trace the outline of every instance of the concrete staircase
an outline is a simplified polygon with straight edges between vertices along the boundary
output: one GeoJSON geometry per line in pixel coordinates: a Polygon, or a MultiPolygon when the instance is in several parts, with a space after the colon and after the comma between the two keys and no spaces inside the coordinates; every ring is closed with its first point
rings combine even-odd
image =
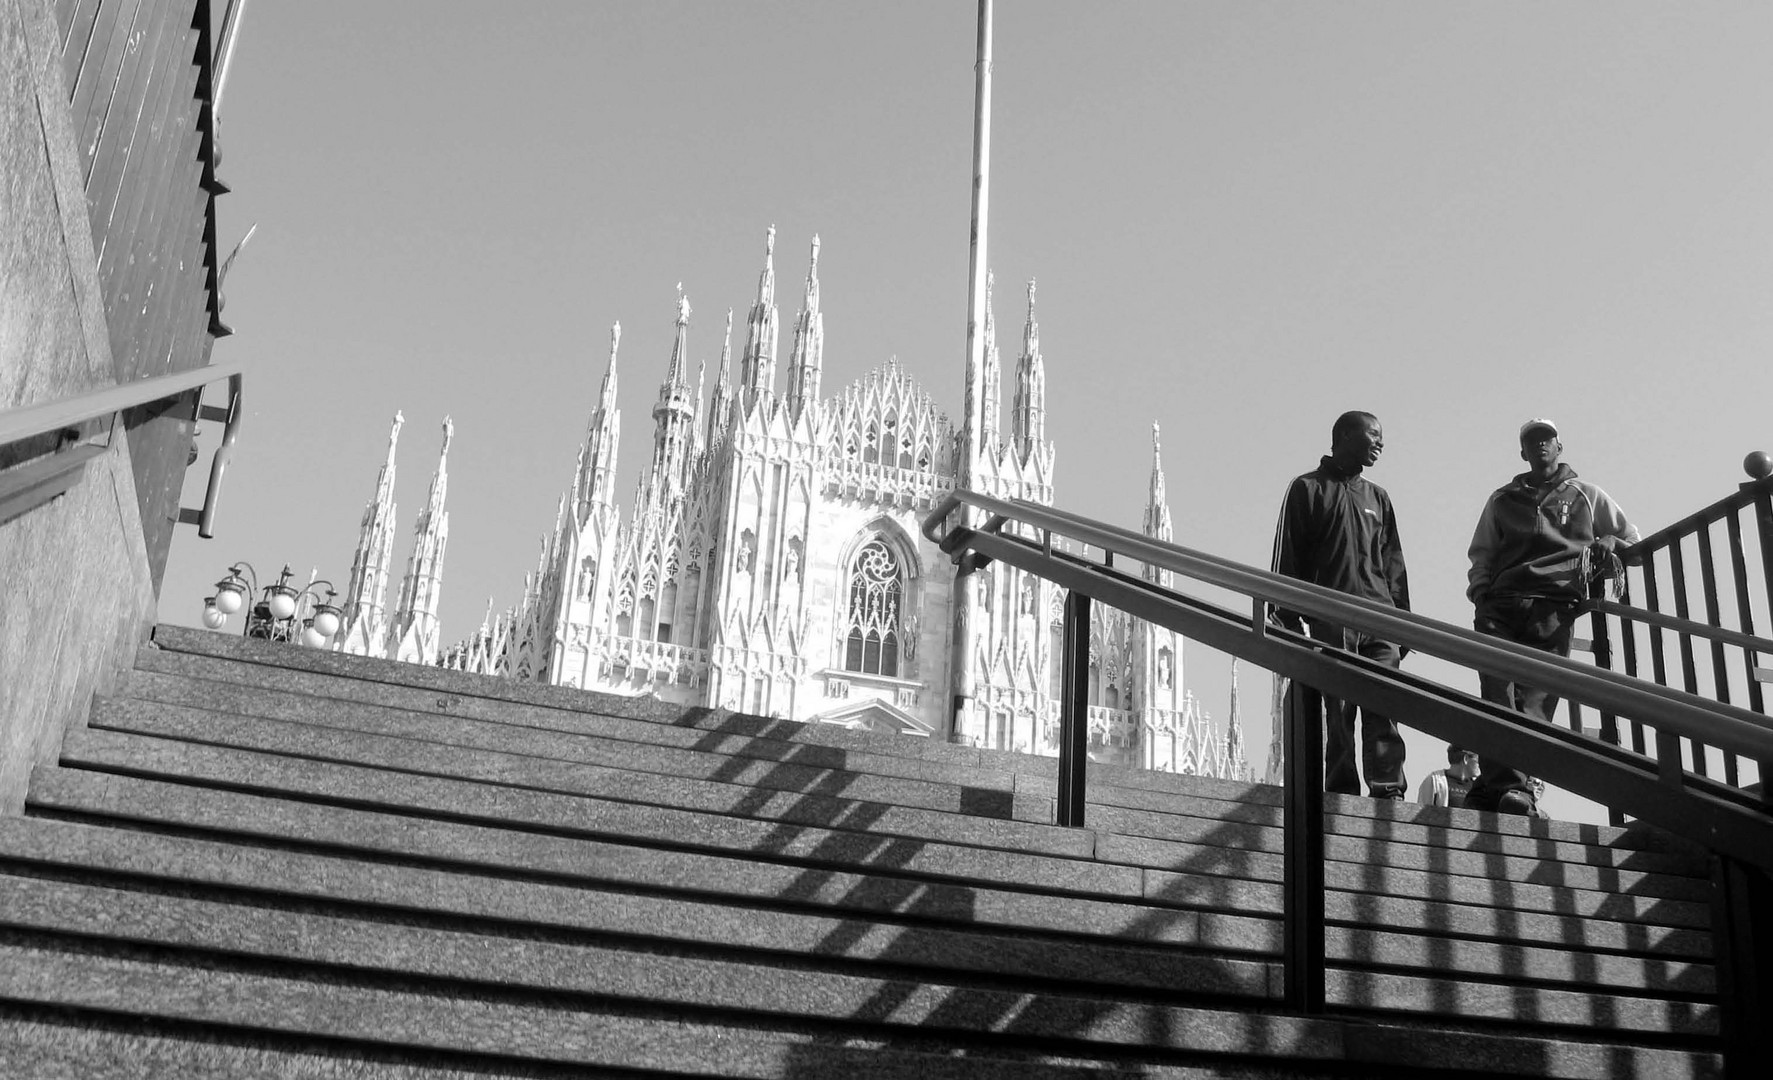
{"type": "Polygon", "coordinates": [[[0,818],[0,1077],[504,1077],[610,1076],[907,1077],[1519,1075],[1611,1078],[1712,1075],[1720,1071],[1705,859],[1658,834],[1331,798],[1329,1017],[1301,1019],[1280,1010],[1281,792],[1269,786],[1093,768],[1088,831],[1054,827],[1052,760],[483,678],[162,626],[116,698],[95,703],[88,727],[68,733],[60,764],[34,774],[25,818],[0,818]]]}

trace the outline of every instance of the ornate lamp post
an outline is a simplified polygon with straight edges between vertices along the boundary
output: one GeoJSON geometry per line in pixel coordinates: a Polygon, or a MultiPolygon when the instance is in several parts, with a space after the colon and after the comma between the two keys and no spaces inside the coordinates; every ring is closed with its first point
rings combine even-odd
{"type": "Polygon", "coordinates": [[[274,641],[297,642],[310,647],[323,647],[340,628],[341,609],[333,603],[336,593],[331,582],[323,579],[315,580],[299,590],[290,583],[292,573],[288,565],[283,568],[277,581],[260,589],[255,571],[250,563],[238,562],[229,568],[227,576],[216,584],[216,594],[204,600],[203,624],[208,628],[220,629],[232,614],[241,610],[255,593],[262,595],[250,606],[243,631],[244,636],[274,641]],[[323,599],[317,590],[323,585],[325,590],[323,599]]]}

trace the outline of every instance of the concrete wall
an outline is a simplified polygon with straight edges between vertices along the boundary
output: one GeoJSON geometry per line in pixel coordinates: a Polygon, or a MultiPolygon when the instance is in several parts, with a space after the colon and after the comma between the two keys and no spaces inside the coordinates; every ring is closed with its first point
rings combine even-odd
{"type": "MultiPolygon", "coordinates": [[[[109,452],[89,464],[84,479],[63,497],[0,526],[0,814],[20,811],[30,768],[55,759],[66,726],[83,722],[94,691],[107,689],[150,630],[154,600],[127,446],[120,429],[111,435],[109,452]]],[[[114,375],[80,164],[61,68],[53,0],[0,0],[0,409],[31,405],[112,383],[114,375]]]]}

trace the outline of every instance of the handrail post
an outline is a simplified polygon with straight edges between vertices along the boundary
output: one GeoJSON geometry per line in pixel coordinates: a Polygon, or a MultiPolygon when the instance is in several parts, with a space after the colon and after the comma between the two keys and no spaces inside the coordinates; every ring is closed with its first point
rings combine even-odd
{"type": "Polygon", "coordinates": [[[1731,1079],[1763,1076],[1767,1061],[1773,1060],[1773,1028],[1766,1020],[1773,1012],[1773,930],[1768,930],[1768,920],[1773,918],[1773,881],[1765,873],[1727,857],[1713,856],[1712,865],[1714,951],[1721,1032],[1724,1044],[1724,1075],[1731,1079]]]}
{"type": "MultiPolygon", "coordinates": [[[[1764,487],[1756,489],[1753,502],[1761,555],[1763,583],[1768,595],[1770,619],[1773,619],[1773,539],[1773,497],[1764,487]]],[[[1761,759],[1757,763],[1761,781],[1761,805],[1768,813],[1773,813],[1773,782],[1769,782],[1769,775],[1773,773],[1773,760],[1761,759]]],[[[1751,684],[1756,678],[1752,669],[1748,673],[1751,684]]]]}
{"type": "Polygon", "coordinates": [[[1292,1011],[1309,1014],[1323,1012],[1325,1001],[1325,901],[1322,694],[1294,680],[1287,694],[1284,719],[1286,750],[1284,773],[1284,913],[1283,952],[1285,1005],[1292,1011]]]}
{"type": "Polygon", "coordinates": [[[1077,589],[1067,591],[1063,612],[1063,640],[1059,769],[1056,820],[1061,826],[1082,827],[1084,823],[1088,728],[1088,673],[1091,598],[1077,589]]]}

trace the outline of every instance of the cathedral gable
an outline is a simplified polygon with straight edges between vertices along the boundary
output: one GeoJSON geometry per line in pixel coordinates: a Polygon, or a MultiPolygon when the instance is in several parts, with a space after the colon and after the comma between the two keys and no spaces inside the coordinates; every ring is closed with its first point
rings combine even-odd
{"type": "Polygon", "coordinates": [[[850,729],[923,736],[928,737],[934,733],[932,726],[910,713],[884,700],[870,699],[839,707],[811,718],[812,722],[832,724],[850,729]]]}

